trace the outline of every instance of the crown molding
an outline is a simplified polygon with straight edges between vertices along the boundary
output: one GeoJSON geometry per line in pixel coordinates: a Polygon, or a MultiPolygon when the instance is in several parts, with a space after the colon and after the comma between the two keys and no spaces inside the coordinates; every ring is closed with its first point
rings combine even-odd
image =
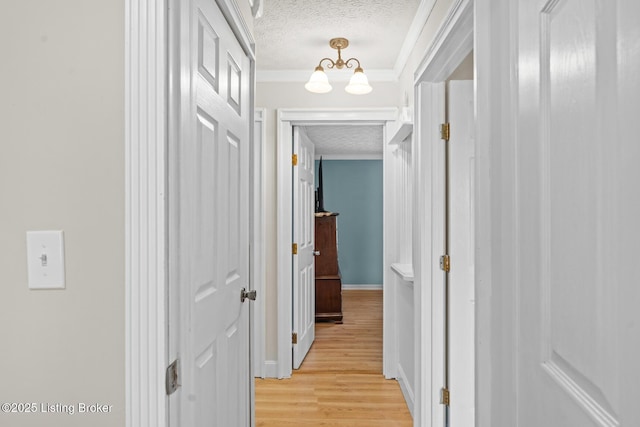
{"type": "MultiPolygon", "coordinates": [[[[307,82],[313,70],[258,70],[256,75],[258,83],[269,82],[307,82]]],[[[392,70],[386,68],[381,70],[364,70],[367,77],[370,82],[394,82],[398,81],[398,75],[392,70]]],[[[348,82],[352,74],[349,70],[345,70],[335,71],[331,70],[327,72],[330,81],[335,82],[348,82]]]]}
{"type": "Polygon", "coordinates": [[[399,77],[406,66],[409,58],[428,20],[437,0],[421,0],[413,20],[405,37],[405,39],[397,57],[393,70],[397,77],[399,77]]]}

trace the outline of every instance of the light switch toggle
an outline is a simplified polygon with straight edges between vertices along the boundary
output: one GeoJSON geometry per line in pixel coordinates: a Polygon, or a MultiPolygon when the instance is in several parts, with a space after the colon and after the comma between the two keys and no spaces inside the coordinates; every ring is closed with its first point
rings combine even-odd
{"type": "Polygon", "coordinates": [[[29,231],[27,234],[27,256],[28,278],[28,285],[30,289],[65,289],[64,243],[62,231],[29,231]]]}

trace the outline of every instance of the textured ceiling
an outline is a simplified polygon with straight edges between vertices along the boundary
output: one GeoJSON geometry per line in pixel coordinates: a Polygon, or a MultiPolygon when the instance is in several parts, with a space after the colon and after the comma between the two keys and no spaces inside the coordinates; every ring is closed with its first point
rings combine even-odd
{"type": "Polygon", "coordinates": [[[381,155],[383,146],[383,127],[379,125],[319,125],[315,126],[305,126],[304,128],[310,140],[314,143],[316,155],[381,155]]]}
{"type": "MultiPolygon", "coordinates": [[[[342,53],[343,60],[356,56],[366,72],[372,70],[393,70],[417,11],[422,0],[264,0],[263,16],[254,21],[254,37],[256,44],[256,65],[258,72],[279,71],[302,71],[306,80],[322,57],[337,58],[337,51],[329,47],[329,39],[337,37],[349,38],[350,45],[342,53]]],[[[305,127],[308,136],[315,143],[317,155],[381,155],[383,144],[383,126],[357,125],[317,125],[305,127]]],[[[351,70],[333,71],[331,72],[351,75],[351,70]]]]}
{"type": "Polygon", "coordinates": [[[407,32],[416,13],[420,0],[264,0],[263,16],[256,19],[254,26],[257,59],[256,66],[259,71],[272,70],[308,70],[310,73],[322,57],[337,58],[337,51],[329,47],[329,39],[336,37],[344,37],[350,40],[350,46],[343,51],[343,59],[357,57],[365,71],[374,69],[379,70],[393,69],[407,32]]]}

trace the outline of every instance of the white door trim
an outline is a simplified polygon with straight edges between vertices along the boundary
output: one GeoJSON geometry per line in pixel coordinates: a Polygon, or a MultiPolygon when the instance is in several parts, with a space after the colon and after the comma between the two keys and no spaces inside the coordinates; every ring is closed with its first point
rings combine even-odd
{"type": "Polygon", "coordinates": [[[255,377],[265,378],[266,374],[265,359],[265,347],[266,333],[265,324],[266,266],[265,262],[266,258],[265,248],[266,216],[264,215],[266,191],[265,164],[265,153],[264,146],[266,139],[266,108],[255,108],[254,133],[252,140],[252,168],[251,172],[252,194],[251,199],[253,216],[252,220],[251,241],[251,281],[258,297],[254,302],[250,322],[252,322],[252,354],[255,377]]]}
{"type": "Polygon", "coordinates": [[[439,336],[432,336],[442,329],[434,323],[441,305],[440,295],[427,292],[427,285],[439,271],[436,264],[441,253],[432,253],[434,249],[431,242],[441,241],[443,237],[438,229],[419,219],[432,217],[433,200],[444,200],[443,186],[436,181],[442,178],[431,160],[443,154],[438,152],[436,141],[440,138],[433,133],[436,117],[429,105],[441,105],[437,93],[430,89],[430,83],[444,82],[460,63],[474,49],[474,0],[455,0],[415,74],[415,120],[416,132],[413,152],[415,188],[414,209],[414,242],[415,302],[416,327],[415,332],[415,358],[416,364],[414,426],[421,426],[441,425],[437,409],[441,407],[437,393],[441,386],[442,340],[439,336]],[[428,189],[424,184],[428,176],[431,184],[428,189]]]}
{"type": "Polygon", "coordinates": [[[438,391],[443,384],[443,341],[444,337],[443,306],[444,297],[443,286],[443,275],[438,266],[438,259],[444,252],[444,205],[445,183],[444,164],[445,158],[443,142],[438,132],[438,127],[444,118],[445,100],[443,83],[422,82],[416,88],[416,137],[412,151],[414,162],[413,244],[415,341],[414,426],[444,426],[438,391]]]}
{"type": "MultiPolygon", "coordinates": [[[[292,233],[292,190],[291,186],[292,178],[291,162],[292,146],[292,130],[294,125],[303,125],[329,123],[351,124],[361,124],[365,123],[385,125],[387,121],[394,121],[397,117],[397,108],[374,108],[372,109],[278,109],[277,114],[277,204],[277,278],[278,288],[277,297],[278,317],[277,324],[278,338],[277,353],[278,361],[277,374],[278,378],[290,378],[292,371],[292,358],[291,343],[292,321],[291,317],[292,309],[292,266],[291,255],[292,233]]],[[[384,310],[393,309],[385,305],[384,310]]]]}
{"type": "Polygon", "coordinates": [[[519,304],[516,286],[503,286],[516,282],[514,242],[501,234],[500,230],[514,229],[515,205],[511,182],[505,181],[503,176],[511,170],[515,153],[519,83],[518,78],[518,4],[510,0],[475,0],[474,60],[476,93],[476,207],[475,211],[476,317],[476,427],[490,427],[501,425],[516,425],[518,402],[516,394],[516,350],[518,341],[516,308],[519,304]]]}
{"type": "Polygon", "coordinates": [[[168,40],[167,1],[143,0],[125,0],[125,169],[126,173],[125,202],[125,329],[125,377],[126,427],[167,426],[167,399],[162,380],[167,363],[166,296],[167,273],[166,268],[167,220],[165,198],[167,178],[166,157],[168,94],[166,90],[169,72],[167,68],[168,40]]]}
{"type": "MultiPolygon", "coordinates": [[[[166,194],[168,186],[167,143],[175,126],[171,124],[169,101],[174,94],[169,93],[169,83],[176,45],[175,38],[169,37],[170,23],[169,3],[175,0],[125,0],[125,238],[125,418],[127,427],[155,427],[168,425],[167,411],[168,405],[164,382],[165,370],[169,360],[168,335],[168,299],[167,242],[168,224],[166,194]]],[[[251,106],[254,102],[255,61],[254,42],[234,0],[216,0],[245,51],[251,58],[251,106]]]]}
{"type": "Polygon", "coordinates": [[[433,40],[415,73],[415,81],[416,85],[422,82],[438,82],[446,80],[473,48],[474,40],[474,0],[455,0],[433,40]]]}

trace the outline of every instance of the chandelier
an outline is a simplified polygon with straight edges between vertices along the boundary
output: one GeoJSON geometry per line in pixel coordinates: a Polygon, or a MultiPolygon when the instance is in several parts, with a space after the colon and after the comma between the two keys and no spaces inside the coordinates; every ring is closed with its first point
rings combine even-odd
{"type": "Polygon", "coordinates": [[[332,90],[332,86],[330,84],[322,66],[323,61],[328,61],[326,67],[330,69],[352,68],[355,62],[357,64],[354,73],[345,89],[345,91],[351,94],[366,94],[372,91],[372,87],[369,84],[358,59],[354,58],[350,58],[345,61],[341,56],[341,50],[346,48],[349,44],[348,40],[344,38],[334,38],[329,41],[330,47],[338,50],[338,59],[335,61],[329,58],[322,58],[315,69],[305,87],[308,91],[315,93],[326,93],[332,90]]]}

